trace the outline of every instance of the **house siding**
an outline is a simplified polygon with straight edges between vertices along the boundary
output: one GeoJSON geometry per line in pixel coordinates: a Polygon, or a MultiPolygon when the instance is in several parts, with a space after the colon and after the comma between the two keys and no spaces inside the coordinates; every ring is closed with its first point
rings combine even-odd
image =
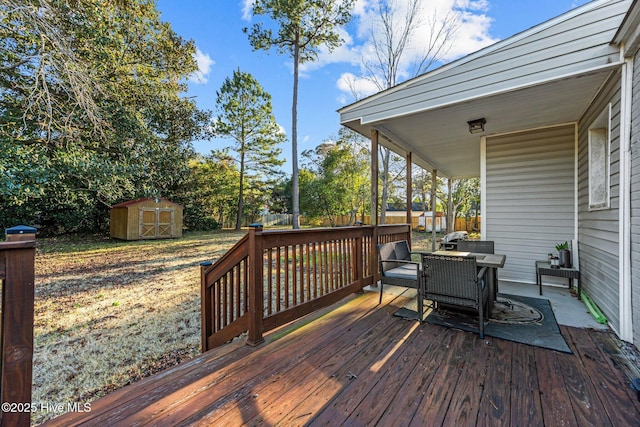
{"type": "Polygon", "coordinates": [[[633,335],[633,339],[636,346],[640,343],[640,58],[636,52],[634,60],[632,104],[631,115],[631,188],[631,267],[632,301],[633,335]]]}
{"type": "Polygon", "coordinates": [[[579,261],[583,289],[593,300],[605,315],[614,330],[619,331],[620,322],[619,281],[619,190],[620,176],[619,172],[620,146],[620,73],[616,72],[603,87],[600,93],[579,122],[578,179],[578,212],[579,224],[578,231],[579,261]],[[611,115],[609,129],[611,137],[610,144],[609,197],[610,203],[609,209],[589,210],[588,134],[590,126],[601,113],[609,108],[611,103],[611,115]]]}
{"type": "Polygon", "coordinates": [[[364,124],[394,116],[399,116],[484,96],[559,78],[616,62],[619,58],[619,51],[610,43],[630,3],[628,0],[611,1],[607,2],[596,2],[593,6],[554,25],[540,25],[506,42],[496,44],[433,72],[417,78],[379,97],[373,97],[340,111],[342,123],[362,118],[364,124]]]}
{"type": "Polygon", "coordinates": [[[494,240],[496,253],[508,253],[506,265],[500,272],[500,280],[535,283],[535,260],[546,260],[548,252],[555,252],[555,244],[575,239],[575,125],[565,125],[533,131],[488,138],[486,144],[486,195],[485,202],[486,220],[484,226],[487,240],[494,240]]]}

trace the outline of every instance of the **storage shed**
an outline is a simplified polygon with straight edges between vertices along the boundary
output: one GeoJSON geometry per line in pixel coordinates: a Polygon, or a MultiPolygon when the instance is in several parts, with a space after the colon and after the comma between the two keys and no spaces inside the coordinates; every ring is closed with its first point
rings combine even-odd
{"type": "Polygon", "coordinates": [[[123,202],[112,206],[110,213],[110,234],[112,238],[129,240],[174,238],[182,236],[183,214],[183,207],[164,198],[140,198],[140,199],[123,202]]]}

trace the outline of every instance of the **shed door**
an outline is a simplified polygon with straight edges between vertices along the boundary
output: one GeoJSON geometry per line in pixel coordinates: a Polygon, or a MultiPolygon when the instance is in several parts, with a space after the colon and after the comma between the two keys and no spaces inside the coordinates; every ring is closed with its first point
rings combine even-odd
{"type": "Polygon", "coordinates": [[[139,227],[139,236],[143,239],[168,238],[173,236],[174,210],[170,208],[140,208],[139,215],[140,220],[139,227]]]}

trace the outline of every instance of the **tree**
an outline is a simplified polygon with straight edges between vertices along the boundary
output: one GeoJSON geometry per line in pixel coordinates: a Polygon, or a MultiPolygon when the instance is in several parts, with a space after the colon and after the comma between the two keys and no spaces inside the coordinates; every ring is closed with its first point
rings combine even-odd
{"type": "MultiPolygon", "coordinates": [[[[450,46],[452,37],[459,26],[456,16],[451,10],[441,17],[436,11],[427,19],[421,19],[424,1],[420,0],[380,0],[374,3],[376,17],[369,32],[370,47],[366,50],[372,54],[362,57],[363,77],[374,84],[379,91],[391,88],[405,79],[414,77],[425,72],[434,64],[443,59],[450,46]],[[418,32],[422,35],[417,42],[418,32]]],[[[381,223],[385,223],[385,211],[390,195],[390,187],[393,180],[392,169],[395,155],[387,148],[380,145],[380,155],[382,188],[381,197],[381,223]]],[[[351,91],[356,99],[363,97],[351,83],[351,91]]]]}
{"type": "Polygon", "coordinates": [[[293,229],[299,228],[299,192],[297,130],[297,112],[299,65],[311,61],[317,60],[320,46],[326,46],[330,52],[343,42],[338,32],[338,27],[347,23],[351,19],[350,10],[355,0],[256,0],[253,4],[253,16],[266,15],[280,27],[275,35],[272,29],[265,27],[263,23],[255,23],[251,29],[245,28],[244,32],[248,34],[249,40],[254,50],[269,50],[273,46],[277,47],[278,52],[290,55],[293,60],[292,132],[292,197],[293,229]]]}
{"type": "Polygon", "coordinates": [[[225,156],[223,152],[213,152],[208,156],[195,155],[189,163],[190,171],[179,196],[174,201],[181,203],[185,209],[185,215],[184,219],[185,225],[191,229],[212,229],[220,227],[235,220],[235,204],[237,197],[239,174],[235,161],[229,156],[225,156]]]}
{"type": "Polygon", "coordinates": [[[363,215],[367,204],[369,190],[368,161],[369,153],[361,144],[360,138],[346,128],[340,131],[339,139],[335,141],[327,141],[312,150],[305,151],[303,155],[309,161],[304,180],[300,179],[302,192],[301,206],[306,214],[310,216],[323,216],[329,220],[332,227],[336,225],[336,216],[350,214],[349,224],[354,224],[358,211],[363,215]]]}
{"type": "Polygon", "coordinates": [[[272,113],[271,96],[266,92],[251,74],[236,70],[232,77],[225,80],[217,94],[217,102],[219,115],[213,125],[215,136],[230,137],[235,144],[232,148],[237,154],[236,160],[239,166],[239,186],[237,206],[236,231],[241,229],[244,205],[246,178],[250,176],[256,179],[261,174],[266,177],[278,174],[277,168],[285,162],[277,157],[281,154],[281,149],[276,146],[285,139],[272,113]]]}
{"type": "MultiPolygon", "coordinates": [[[[480,180],[477,178],[471,178],[469,179],[453,179],[451,187],[452,208],[451,217],[454,224],[457,217],[463,214],[468,218],[473,213],[476,217],[475,223],[477,224],[477,211],[480,205],[480,180]]],[[[440,190],[438,197],[442,200],[444,205],[446,206],[447,194],[440,190]]]]}
{"type": "Polygon", "coordinates": [[[32,223],[50,223],[56,231],[92,230],[98,223],[105,225],[110,204],[121,199],[146,195],[170,195],[184,177],[191,149],[189,141],[201,133],[208,114],[197,109],[194,101],[180,96],[186,89],[185,78],[197,69],[194,44],[183,40],[173,32],[168,24],[161,22],[153,2],[146,0],[103,2],[92,0],[75,0],[64,2],[41,0],[4,0],[0,5],[0,151],[0,205],[4,206],[0,220],[10,223],[19,219],[32,223]]]}

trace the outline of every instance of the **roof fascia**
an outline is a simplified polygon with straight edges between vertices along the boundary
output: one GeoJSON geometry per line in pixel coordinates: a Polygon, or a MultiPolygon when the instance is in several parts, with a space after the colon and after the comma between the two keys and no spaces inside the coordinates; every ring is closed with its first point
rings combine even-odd
{"type": "MultiPolygon", "coordinates": [[[[551,78],[534,81],[524,84],[518,86],[514,86],[504,90],[497,90],[492,92],[488,92],[474,96],[465,98],[460,98],[454,102],[437,104],[425,109],[418,109],[405,112],[400,114],[387,116],[384,120],[387,120],[419,113],[422,113],[443,108],[457,105],[485,98],[509,93],[562,80],[607,70],[619,68],[625,62],[622,60],[615,62],[572,73],[565,74],[551,78]]],[[[360,117],[360,123],[364,125],[379,121],[378,119],[374,120],[363,120],[363,117],[360,117]]]]}
{"type": "Polygon", "coordinates": [[[622,54],[625,56],[633,56],[640,47],[640,4],[638,0],[634,0],[612,40],[612,43],[621,46],[622,54]]]}

